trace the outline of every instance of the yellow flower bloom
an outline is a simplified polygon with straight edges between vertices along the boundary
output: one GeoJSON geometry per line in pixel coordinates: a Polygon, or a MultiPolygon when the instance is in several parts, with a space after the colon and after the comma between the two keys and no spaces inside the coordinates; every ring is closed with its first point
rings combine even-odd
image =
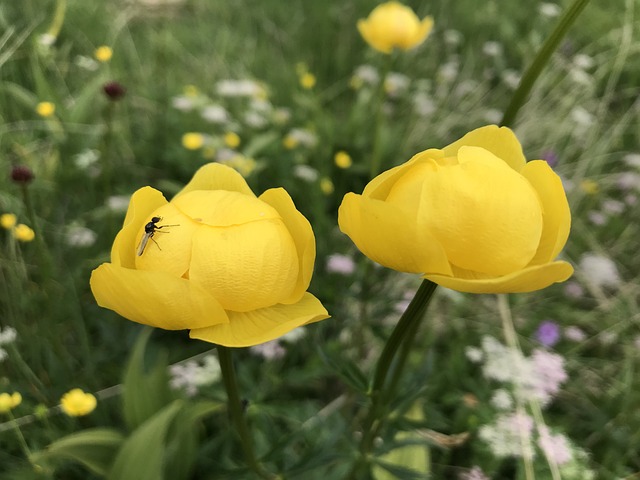
{"type": "Polygon", "coordinates": [[[581,190],[587,194],[588,195],[596,195],[599,191],[599,187],[598,183],[593,180],[589,179],[586,179],[581,181],[580,186],[581,190]]]}
{"type": "Polygon", "coordinates": [[[389,54],[395,48],[406,50],[419,46],[427,37],[433,28],[433,17],[426,17],[421,21],[410,8],[395,1],[391,1],[377,6],[370,14],[366,20],[359,20],[357,26],[360,33],[366,42],[376,50],[389,54]]]}
{"type": "Polygon", "coordinates": [[[0,413],[7,413],[11,410],[17,406],[22,402],[22,398],[20,393],[16,392],[11,394],[5,393],[0,393],[0,413]]]}
{"type": "Polygon", "coordinates": [[[44,118],[51,117],[55,112],[55,106],[56,105],[51,102],[39,102],[36,107],[36,111],[38,115],[44,118]]]}
{"type": "Polygon", "coordinates": [[[334,157],[334,161],[337,166],[342,169],[349,169],[352,165],[352,160],[348,153],[344,151],[338,151],[334,157]]]}
{"type": "Polygon", "coordinates": [[[300,76],[300,85],[305,89],[311,89],[315,86],[316,82],[316,77],[312,74],[307,72],[300,76]]]}
{"type": "Polygon", "coordinates": [[[78,388],[75,388],[64,394],[61,399],[61,408],[66,415],[75,417],[88,415],[96,408],[97,404],[96,397],[90,393],[86,393],[82,390],[78,388]]]}
{"type": "Polygon", "coordinates": [[[113,51],[110,47],[106,46],[100,46],[95,50],[94,55],[96,59],[100,62],[104,63],[108,62],[112,58],[113,52],[113,51]]]}
{"type": "Polygon", "coordinates": [[[298,140],[295,136],[291,135],[287,135],[283,140],[283,145],[286,149],[291,150],[295,149],[299,144],[298,140]]]}
{"type": "Polygon", "coordinates": [[[320,180],[320,188],[322,192],[326,195],[329,195],[333,193],[335,189],[334,185],[331,179],[326,177],[325,177],[320,180]]]}
{"type": "Polygon", "coordinates": [[[185,149],[190,150],[197,150],[201,148],[204,144],[204,136],[200,133],[193,132],[189,132],[182,136],[182,144],[185,149]]]}
{"type": "Polygon", "coordinates": [[[218,163],[210,163],[199,169],[191,181],[168,203],[157,189],[143,187],[133,194],[122,230],[117,235],[111,250],[111,263],[104,263],[91,273],[91,288],[98,304],[136,322],[169,330],[190,329],[190,337],[221,345],[239,347],[256,345],[276,338],[299,326],[328,318],[327,312],[318,300],[306,291],[311,279],[315,256],[315,241],[310,224],[296,208],[286,191],[281,188],[269,189],[257,198],[240,174],[229,167],[218,163]],[[157,228],[173,225],[158,231],[141,252],[138,245],[148,234],[148,227],[157,223],[157,228]]]}
{"type": "Polygon", "coordinates": [[[30,242],[34,240],[35,236],[35,232],[31,228],[24,224],[19,224],[14,227],[13,231],[13,235],[16,240],[23,242],[30,242]]]}
{"type": "Polygon", "coordinates": [[[10,230],[11,229],[15,226],[17,222],[17,218],[15,214],[10,213],[6,213],[1,215],[0,216],[0,224],[2,228],[10,230]]]}
{"type": "Polygon", "coordinates": [[[241,140],[239,136],[234,132],[226,132],[223,139],[226,146],[230,148],[235,148],[239,146],[241,142],[241,140]]]}
{"type": "Polygon", "coordinates": [[[564,246],[569,234],[571,219],[569,207],[561,181],[545,161],[538,160],[527,163],[518,140],[510,129],[493,125],[474,130],[444,149],[430,149],[416,155],[408,162],[383,173],[371,181],[360,195],[348,192],[339,209],[339,225],[365,255],[383,265],[399,271],[423,274],[424,278],[451,289],[473,293],[498,293],[534,291],[568,279],[573,272],[572,266],[565,261],[554,261],[564,246]]]}

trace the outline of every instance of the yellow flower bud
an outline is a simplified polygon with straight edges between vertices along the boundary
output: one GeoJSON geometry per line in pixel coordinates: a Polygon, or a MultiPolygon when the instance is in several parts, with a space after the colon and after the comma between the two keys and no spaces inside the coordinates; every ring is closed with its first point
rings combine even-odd
{"type": "Polygon", "coordinates": [[[55,112],[55,106],[56,105],[51,102],[39,102],[36,107],[36,111],[38,115],[44,118],[51,117],[55,112]]]}
{"type": "Polygon", "coordinates": [[[545,161],[537,160],[526,163],[519,141],[510,129],[493,125],[474,130],[444,149],[429,149],[414,156],[410,161],[381,174],[368,184],[361,195],[347,193],[339,209],[339,226],[365,255],[383,265],[399,271],[421,274],[425,278],[450,289],[473,293],[501,293],[534,291],[568,279],[573,273],[573,267],[566,262],[555,260],[565,244],[570,231],[571,215],[562,182],[545,161]]]}
{"type": "Polygon", "coordinates": [[[169,330],[189,329],[192,338],[232,347],[252,346],[277,338],[293,329],[328,317],[326,310],[316,298],[306,291],[310,283],[315,257],[315,241],[310,224],[297,209],[284,188],[269,189],[257,198],[240,174],[226,165],[212,162],[199,169],[189,184],[168,203],[156,189],[144,187],[133,194],[122,230],[117,235],[111,250],[111,263],[104,263],[91,273],[91,288],[98,304],[136,322],[169,330]]]}
{"type": "Polygon", "coordinates": [[[197,150],[201,148],[204,144],[204,136],[200,133],[193,132],[189,132],[182,136],[182,144],[185,149],[190,150],[197,150]]]}
{"type": "Polygon", "coordinates": [[[369,45],[379,51],[389,54],[395,48],[406,50],[419,46],[427,37],[433,28],[433,17],[426,17],[421,21],[410,8],[395,1],[391,1],[377,6],[370,14],[366,20],[359,20],[357,26],[362,36],[369,45]]]}
{"type": "Polygon", "coordinates": [[[5,393],[0,393],[0,413],[7,413],[11,410],[19,405],[22,401],[22,397],[20,393],[16,392],[11,394],[5,393]]]}
{"type": "Polygon", "coordinates": [[[335,154],[334,159],[335,165],[342,169],[346,169],[350,168],[352,164],[352,160],[348,153],[344,151],[339,151],[335,154]]]}
{"type": "Polygon", "coordinates": [[[241,141],[239,135],[234,132],[226,132],[223,139],[226,146],[230,148],[236,148],[240,145],[241,141]]]}
{"type": "Polygon", "coordinates": [[[75,388],[64,394],[61,399],[61,407],[64,413],[74,417],[87,415],[95,409],[97,405],[96,397],[90,393],[86,393],[82,390],[78,388],[75,388]]]}
{"type": "Polygon", "coordinates": [[[305,89],[311,89],[315,86],[316,82],[316,77],[312,74],[307,72],[300,76],[300,85],[305,89]]]}
{"type": "Polygon", "coordinates": [[[13,230],[13,235],[16,240],[23,242],[30,242],[34,240],[35,236],[35,232],[31,228],[24,224],[17,224],[13,230]]]}
{"type": "Polygon", "coordinates": [[[5,229],[9,230],[13,228],[16,224],[17,222],[17,218],[15,214],[10,213],[6,213],[1,215],[0,216],[0,226],[5,229]]]}
{"type": "Polygon", "coordinates": [[[100,62],[104,63],[108,62],[112,58],[113,52],[113,51],[110,47],[106,46],[100,46],[95,50],[94,55],[96,59],[100,62]]]}

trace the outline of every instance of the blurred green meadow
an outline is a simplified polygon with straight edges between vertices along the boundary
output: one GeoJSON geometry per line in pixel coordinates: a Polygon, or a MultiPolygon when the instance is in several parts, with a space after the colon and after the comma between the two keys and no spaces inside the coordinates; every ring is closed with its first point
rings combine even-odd
{"type": "MultiPolygon", "coordinates": [[[[443,1],[407,2],[421,18],[431,14],[436,27],[419,48],[386,56],[368,47],[355,27],[377,3],[369,0],[315,2],[170,0],[63,1],[27,0],[0,3],[0,214],[13,214],[36,235],[20,234],[7,218],[0,231],[0,393],[20,392],[22,403],[0,414],[0,479],[193,479],[252,478],[225,409],[226,398],[213,345],[188,338],[187,332],[150,331],[97,306],[89,288],[90,271],[109,259],[111,244],[123,221],[131,193],[150,184],[171,198],[203,164],[216,161],[237,169],[256,193],[282,185],[314,228],[317,245],[316,267],[310,289],[323,303],[333,318],[298,329],[270,343],[233,352],[256,452],[268,470],[288,479],[344,479],[356,457],[370,373],[392,328],[421,281],[418,277],[373,266],[337,228],[337,208],[346,192],[360,192],[371,177],[371,153],[377,148],[383,170],[404,162],[421,150],[444,147],[476,127],[499,123],[520,78],[569,2],[443,1]],[[96,410],[74,418],[58,408],[62,395],[77,387],[98,397],[96,410]],[[82,431],[90,434],[62,445],[54,442],[82,431]],[[16,178],[16,166],[26,167],[34,179],[16,178]]],[[[572,231],[562,256],[577,270],[571,280],[534,293],[509,295],[508,308],[494,295],[473,295],[438,289],[409,356],[406,374],[399,379],[388,425],[377,440],[372,478],[495,479],[640,479],[640,260],[638,256],[640,173],[640,44],[638,40],[640,1],[591,0],[547,65],[513,127],[529,159],[545,159],[563,179],[572,212],[572,231]],[[530,439],[521,433],[531,421],[539,432],[530,439]]]]}

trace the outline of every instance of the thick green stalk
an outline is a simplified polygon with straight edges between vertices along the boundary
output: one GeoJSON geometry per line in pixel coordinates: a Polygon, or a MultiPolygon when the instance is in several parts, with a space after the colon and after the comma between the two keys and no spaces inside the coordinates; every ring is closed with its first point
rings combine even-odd
{"type": "Polygon", "coordinates": [[[510,127],[514,124],[519,111],[525,102],[535,82],[550,59],[562,39],[566,34],[581,12],[590,0],[574,0],[573,4],[568,8],[560,19],[557,26],[551,34],[546,40],[533,61],[523,76],[502,118],[501,125],[510,127]]]}
{"type": "Polygon", "coordinates": [[[409,346],[418,329],[418,325],[422,318],[429,304],[437,285],[429,280],[424,280],[406,310],[401,317],[386,344],[376,365],[372,384],[370,390],[371,404],[365,423],[360,449],[360,455],[347,478],[357,479],[362,471],[367,465],[375,439],[382,427],[387,413],[386,409],[389,398],[393,392],[388,389],[389,372],[399,349],[404,344],[403,352],[396,362],[393,372],[393,378],[389,383],[394,388],[403,370],[409,346]]]}
{"type": "Polygon", "coordinates": [[[223,381],[228,398],[228,409],[231,420],[240,438],[246,462],[249,468],[260,478],[271,480],[276,479],[276,476],[266,471],[258,461],[255,455],[253,444],[250,432],[244,416],[244,407],[240,397],[231,351],[230,349],[221,345],[217,346],[218,358],[220,364],[223,381]]]}

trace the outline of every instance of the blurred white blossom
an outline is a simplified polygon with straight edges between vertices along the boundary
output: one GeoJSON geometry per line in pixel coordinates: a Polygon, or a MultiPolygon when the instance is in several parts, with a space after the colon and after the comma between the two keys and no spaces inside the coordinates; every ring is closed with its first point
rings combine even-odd
{"type": "Polygon", "coordinates": [[[216,355],[207,355],[200,361],[191,360],[170,366],[169,371],[171,377],[170,384],[172,388],[182,390],[189,396],[195,395],[201,387],[207,386],[213,384],[221,378],[221,369],[216,355]]]}
{"type": "Polygon", "coordinates": [[[620,286],[621,280],[616,264],[608,257],[594,253],[589,253],[582,256],[579,263],[579,267],[583,275],[589,282],[598,287],[616,288],[620,286]]]}

